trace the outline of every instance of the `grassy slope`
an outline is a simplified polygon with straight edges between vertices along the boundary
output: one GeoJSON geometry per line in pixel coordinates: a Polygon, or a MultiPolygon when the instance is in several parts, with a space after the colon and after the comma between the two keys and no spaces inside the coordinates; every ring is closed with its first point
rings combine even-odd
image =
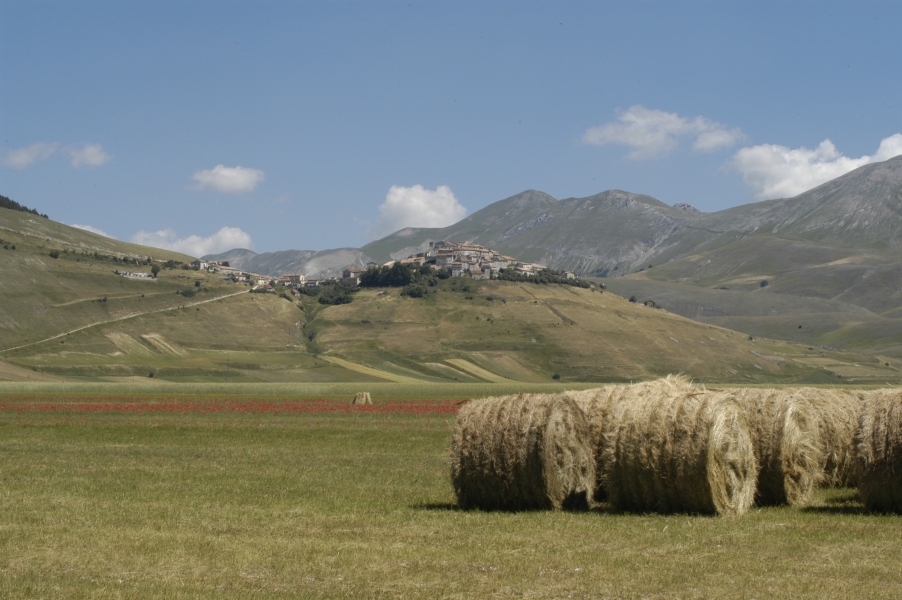
{"type": "Polygon", "coordinates": [[[157,259],[190,262],[193,258],[180,253],[138,245],[109,238],[20,211],[0,208],[0,237],[13,243],[26,241],[29,245],[61,250],[68,248],[74,250],[145,257],[151,256],[157,259]]]}
{"type": "Polygon", "coordinates": [[[311,312],[305,331],[315,331],[317,350],[337,353],[349,359],[384,369],[403,368],[433,375],[443,374],[431,365],[442,364],[455,368],[454,359],[463,359],[499,375],[520,380],[543,380],[555,373],[570,381],[626,380],[646,378],[679,371],[704,381],[824,381],[837,375],[809,367],[808,358],[828,356],[837,363],[860,365],[857,379],[896,381],[900,372],[872,357],[829,352],[765,339],[748,340],[748,336],[628,302],[616,295],[563,286],[541,286],[503,282],[466,283],[462,280],[446,280],[437,294],[424,300],[401,297],[394,291],[382,295],[373,289],[358,293],[352,304],[311,312]]]}
{"type": "Polygon", "coordinates": [[[0,258],[0,350],[48,337],[91,323],[118,318],[136,312],[176,306],[186,299],[175,295],[176,291],[191,288],[198,280],[214,294],[227,288],[217,278],[192,271],[163,271],[157,281],[128,280],[113,274],[114,269],[150,272],[150,266],[113,262],[110,257],[138,256],[142,258],[152,254],[156,259],[190,261],[185,255],[124,243],[21,212],[0,208],[0,258]],[[54,250],[60,253],[56,260],[48,254],[54,250]],[[105,297],[107,302],[96,302],[105,297]]]}
{"type": "Polygon", "coordinates": [[[902,357],[902,322],[898,307],[902,300],[902,288],[898,285],[902,263],[894,253],[872,249],[864,250],[828,246],[807,240],[766,234],[756,234],[718,248],[695,254],[626,277],[605,281],[612,290],[621,294],[636,294],[681,314],[752,334],[816,345],[825,345],[873,354],[889,354],[902,357]],[[768,285],[762,288],[759,283],[766,280],[768,285]]]}
{"type": "Polygon", "coordinates": [[[811,508],[765,508],[738,518],[613,514],[603,508],[591,513],[490,513],[454,511],[447,462],[452,417],[428,415],[200,415],[94,414],[0,411],[0,587],[3,598],[336,598],[509,597],[558,598],[894,598],[900,587],[902,517],[863,514],[852,490],[823,491],[811,508]]]}

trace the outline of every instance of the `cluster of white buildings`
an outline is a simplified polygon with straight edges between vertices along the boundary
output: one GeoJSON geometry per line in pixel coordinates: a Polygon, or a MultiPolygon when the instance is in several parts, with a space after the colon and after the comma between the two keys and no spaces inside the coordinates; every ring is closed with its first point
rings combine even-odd
{"type": "MultiPolygon", "coordinates": [[[[512,268],[519,274],[532,276],[547,268],[543,265],[519,261],[512,257],[503,255],[493,249],[477,244],[467,242],[440,241],[431,243],[425,252],[416,254],[400,261],[403,264],[431,264],[435,270],[446,269],[455,277],[468,276],[475,279],[489,279],[497,277],[501,270],[512,268]]],[[[565,272],[566,278],[576,278],[573,273],[565,272]]]]}

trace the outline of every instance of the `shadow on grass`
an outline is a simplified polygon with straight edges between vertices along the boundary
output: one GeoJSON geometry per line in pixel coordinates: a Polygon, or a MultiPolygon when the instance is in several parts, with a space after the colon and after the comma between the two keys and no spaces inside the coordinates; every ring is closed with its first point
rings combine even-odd
{"type": "Polygon", "coordinates": [[[834,506],[812,506],[800,508],[803,512],[810,513],[830,514],[839,515],[859,515],[874,514],[865,510],[865,508],[861,505],[838,505],[834,506]]]}
{"type": "Polygon", "coordinates": [[[850,503],[861,503],[861,498],[859,492],[854,489],[848,489],[827,499],[826,498],[825,503],[834,505],[838,505],[850,503]]]}
{"type": "Polygon", "coordinates": [[[411,508],[415,510],[434,511],[457,511],[461,510],[455,503],[419,503],[411,506],[411,508]]]}
{"type": "Polygon", "coordinates": [[[862,504],[861,498],[857,490],[849,489],[831,496],[824,500],[824,505],[803,507],[801,510],[804,512],[813,513],[847,515],[870,514],[862,504]]]}

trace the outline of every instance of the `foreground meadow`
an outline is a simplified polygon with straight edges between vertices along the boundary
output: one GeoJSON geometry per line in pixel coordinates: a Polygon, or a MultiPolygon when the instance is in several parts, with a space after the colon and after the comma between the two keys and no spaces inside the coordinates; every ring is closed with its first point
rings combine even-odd
{"type": "Polygon", "coordinates": [[[373,390],[375,406],[351,407],[345,387],[184,387],[36,386],[0,386],[0,597],[83,598],[451,597],[598,598],[895,598],[902,585],[902,517],[863,514],[854,490],[823,490],[812,507],[755,509],[741,518],[613,514],[604,507],[588,513],[493,513],[456,511],[448,473],[449,436],[461,395],[484,395],[487,390],[386,386],[373,390]]]}

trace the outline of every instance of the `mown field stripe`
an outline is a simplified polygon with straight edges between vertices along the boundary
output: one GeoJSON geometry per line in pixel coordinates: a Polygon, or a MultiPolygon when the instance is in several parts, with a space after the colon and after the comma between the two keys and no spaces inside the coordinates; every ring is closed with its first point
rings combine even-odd
{"type": "Polygon", "coordinates": [[[324,359],[349,370],[397,383],[423,383],[425,380],[418,379],[395,374],[368,366],[355,363],[333,356],[320,356],[324,359]]]}
{"type": "Polygon", "coordinates": [[[472,375],[493,383],[503,383],[510,382],[510,379],[495,374],[463,359],[446,359],[446,362],[450,363],[472,375]]]}

